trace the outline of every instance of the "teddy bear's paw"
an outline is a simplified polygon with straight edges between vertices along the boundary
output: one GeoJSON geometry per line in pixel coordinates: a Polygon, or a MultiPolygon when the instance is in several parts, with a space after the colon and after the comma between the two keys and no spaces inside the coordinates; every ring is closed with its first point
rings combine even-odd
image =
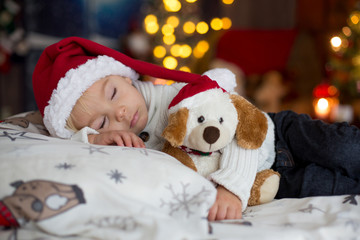
{"type": "Polygon", "coordinates": [[[275,174],[273,174],[266,178],[260,188],[260,194],[259,203],[262,204],[272,201],[277,193],[279,185],[280,180],[280,176],[279,175],[274,173],[275,174]]]}
{"type": "Polygon", "coordinates": [[[271,169],[265,169],[265,170],[258,172],[255,179],[254,183],[252,187],[250,197],[248,201],[248,206],[253,206],[269,202],[273,200],[274,199],[279,187],[280,178],[280,174],[277,172],[271,169]]]}

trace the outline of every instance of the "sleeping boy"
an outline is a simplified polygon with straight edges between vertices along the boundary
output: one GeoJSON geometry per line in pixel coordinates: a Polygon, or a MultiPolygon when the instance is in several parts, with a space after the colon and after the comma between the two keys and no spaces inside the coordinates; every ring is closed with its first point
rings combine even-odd
{"type": "MultiPolygon", "coordinates": [[[[46,48],[38,61],[33,74],[33,88],[38,107],[43,116],[45,125],[50,134],[56,137],[77,140],[92,144],[113,145],[132,147],[145,147],[161,151],[164,144],[162,133],[167,124],[167,112],[170,102],[184,85],[195,81],[201,77],[196,74],[166,69],[156,65],[133,59],[119,52],[83,38],[71,37],[62,40],[46,48]],[[180,83],[162,86],[139,80],[139,74],[159,78],[170,79],[180,83]]],[[[219,170],[210,175],[210,179],[217,184],[217,197],[207,216],[209,220],[235,219],[240,218],[247,205],[256,171],[261,168],[272,168],[282,174],[277,198],[292,197],[301,197],[321,195],[360,194],[360,129],[345,123],[328,124],[312,119],[305,115],[299,115],[290,111],[283,112],[265,114],[268,124],[267,148],[261,151],[240,149],[234,146],[224,149],[219,170]]]]}

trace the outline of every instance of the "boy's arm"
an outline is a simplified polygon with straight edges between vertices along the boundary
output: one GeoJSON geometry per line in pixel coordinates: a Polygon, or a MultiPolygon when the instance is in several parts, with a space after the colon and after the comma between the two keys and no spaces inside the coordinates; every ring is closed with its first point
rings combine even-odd
{"type": "Polygon", "coordinates": [[[242,204],[240,199],[236,195],[229,191],[224,187],[220,185],[217,188],[217,193],[216,200],[212,207],[210,208],[208,216],[208,220],[211,221],[217,220],[232,219],[240,219],[242,216],[242,204]]]}
{"type": "Polygon", "coordinates": [[[79,131],[72,136],[71,140],[87,143],[102,145],[116,145],[121,146],[132,147],[145,148],[144,142],[134,133],[130,131],[118,131],[116,130],[100,133],[93,129],[88,127],[85,127],[79,131]]]}
{"type": "Polygon", "coordinates": [[[145,148],[145,145],[141,138],[139,137],[134,133],[130,131],[124,130],[112,130],[110,131],[102,132],[98,134],[88,135],[89,143],[100,145],[114,145],[127,147],[144,148],[145,148]]]}
{"type": "Polygon", "coordinates": [[[240,199],[242,203],[242,212],[246,209],[252,186],[254,182],[256,175],[258,166],[259,156],[259,149],[252,150],[244,149],[238,146],[235,139],[223,149],[222,157],[220,163],[220,168],[215,172],[210,175],[210,179],[216,183],[224,187],[229,191],[236,195],[240,199]]]}

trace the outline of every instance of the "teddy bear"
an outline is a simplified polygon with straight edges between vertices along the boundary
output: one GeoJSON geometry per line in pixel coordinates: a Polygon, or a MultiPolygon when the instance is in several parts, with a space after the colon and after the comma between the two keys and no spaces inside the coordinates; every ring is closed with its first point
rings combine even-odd
{"type": "MultiPolygon", "coordinates": [[[[162,134],[166,141],[162,151],[172,156],[188,167],[205,177],[218,169],[223,148],[226,147],[235,137],[238,147],[246,149],[256,149],[261,147],[267,132],[267,120],[265,116],[262,112],[240,95],[235,94],[231,94],[220,86],[217,82],[210,79],[205,76],[202,80],[196,83],[190,83],[184,86],[170,104],[169,109],[168,123],[162,134]]],[[[250,206],[262,204],[273,200],[278,190],[280,174],[270,169],[265,169],[257,173],[251,192],[248,204],[250,206]]]]}

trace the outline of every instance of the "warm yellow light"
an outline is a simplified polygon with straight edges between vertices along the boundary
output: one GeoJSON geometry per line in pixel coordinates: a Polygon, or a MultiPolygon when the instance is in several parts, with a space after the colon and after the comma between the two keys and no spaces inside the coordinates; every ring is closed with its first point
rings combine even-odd
{"type": "Polygon", "coordinates": [[[183,58],[187,58],[191,55],[192,51],[192,49],[189,45],[185,44],[181,46],[180,51],[180,57],[183,58]]]}
{"type": "Polygon", "coordinates": [[[174,69],[176,68],[178,64],[177,60],[174,57],[168,56],[164,58],[163,62],[163,66],[166,68],[170,69],[174,69]]]}
{"type": "Polygon", "coordinates": [[[162,58],[166,55],[166,51],[165,47],[161,46],[156,46],[153,51],[154,56],[158,58],[162,58]]]}
{"type": "Polygon", "coordinates": [[[333,37],[332,37],[330,41],[331,45],[336,48],[340,47],[342,42],[341,38],[337,36],[333,37]]]}
{"type": "Polygon", "coordinates": [[[196,25],[196,31],[200,34],[204,34],[208,32],[209,28],[208,24],[206,22],[202,21],[200,22],[196,25]]]}
{"type": "Polygon", "coordinates": [[[182,66],[179,70],[186,72],[191,72],[190,68],[186,66],[182,66]]]}
{"type": "Polygon", "coordinates": [[[194,23],[190,21],[188,21],[184,23],[183,27],[183,31],[188,34],[190,34],[194,33],[195,29],[196,28],[194,23]]]}
{"type": "Polygon", "coordinates": [[[167,35],[169,36],[164,36],[163,38],[163,42],[168,45],[172,45],[176,40],[176,39],[175,35],[167,35]]]}
{"type": "Polygon", "coordinates": [[[204,56],[204,52],[199,51],[199,49],[198,48],[194,48],[193,55],[194,57],[199,59],[203,57],[204,56]]]}
{"type": "Polygon", "coordinates": [[[225,4],[231,4],[235,1],[233,0],[223,0],[221,1],[225,4]]]}
{"type": "Polygon", "coordinates": [[[179,57],[180,55],[180,48],[181,48],[179,44],[174,44],[170,49],[170,51],[171,55],[175,57],[179,57]]]}
{"type": "Polygon", "coordinates": [[[145,25],[146,24],[153,23],[153,22],[157,23],[157,17],[155,15],[151,14],[150,14],[146,16],[144,20],[145,25]]]}
{"type": "Polygon", "coordinates": [[[222,21],[220,18],[213,18],[210,23],[211,28],[214,30],[218,30],[222,29],[223,22],[222,21]]]}
{"type": "Polygon", "coordinates": [[[313,102],[314,110],[317,117],[321,119],[328,119],[333,117],[332,114],[334,110],[338,106],[339,102],[338,98],[336,97],[330,97],[326,98],[315,98],[313,102]]]}
{"type": "Polygon", "coordinates": [[[359,23],[359,17],[360,19],[359,14],[358,12],[353,12],[355,13],[351,14],[350,18],[351,22],[355,25],[359,23]]]}
{"type": "Polygon", "coordinates": [[[167,24],[163,25],[163,26],[161,30],[163,34],[163,35],[168,36],[173,34],[174,33],[174,29],[172,25],[168,24],[167,24]]]}
{"type": "Polygon", "coordinates": [[[222,21],[222,28],[225,30],[230,29],[232,25],[232,22],[230,18],[226,17],[225,17],[221,19],[222,21]]]}
{"type": "Polygon", "coordinates": [[[329,117],[330,109],[329,101],[325,98],[321,98],[319,99],[315,99],[315,103],[314,107],[315,113],[318,118],[325,119],[328,117],[329,117]]]}
{"type": "Polygon", "coordinates": [[[169,24],[174,28],[176,28],[179,24],[179,18],[175,16],[171,16],[167,18],[167,24],[169,24]]]}
{"type": "Polygon", "coordinates": [[[170,48],[170,52],[172,56],[176,57],[187,58],[191,55],[192,51],[192,49],[189,45],[185,44],[181,46],[179,44],[175,44],[170,48]]]}
{"type": "Polygon", "coordinates": [[[193,52],[194,57],[197,58],[202,58],[207,51],[208,51],[209,47],[209,43],[207,41],[203,40],[201,42],[200,40],[194,49],[193,52]]]}
{"type": "Polygon", "coordinates": [[[319,110],[320,111],[322,112],[327,111],[328,107],[329,107],[329,103],[327,99],[325,98],[320,98],[317,103],[317,106],[319,110]]]}
{"type": "Polygon", "coordinates": [[[146,32],[150,34],[155,34],[159,29],[159,24],[158,26],[157,22],[151,22],[147,24],[146,23],[145,28],[146,32]]]}
{"type": "Polygon", "coordinates": [[[152,82],[156,85],[170,85],[174,83],[174,81],[172,80],[168,80],[157,78],[152,82]]]}
{"type": "Polygon", "coordinates": [[[186,2],[191,3],[193,3],[197,1],[198,0],[186,0],[186,2]]]}
{"type": "Polygon", "coordinates": [[[344,35],[348,37],[351,36],[352,32],[350,28],[346,26],[347,27],[343,27],[342,30],[343,34],[344,32],[344,35]]]}
{"type": "Polygon", "coordinates": [[[163,0],[164,6],[165,6],[165,10],[169,12],[178,12],[181,8],[181,3],[177,0],[163,0]]]}
{"type": "Polygon", "coordinates": [[[202,40],[201,42],[200,40],[196,47],[198,51],[202,52],[203,53],[207,52],[209,48],[209,44],[206,40],[202,40]]]}

